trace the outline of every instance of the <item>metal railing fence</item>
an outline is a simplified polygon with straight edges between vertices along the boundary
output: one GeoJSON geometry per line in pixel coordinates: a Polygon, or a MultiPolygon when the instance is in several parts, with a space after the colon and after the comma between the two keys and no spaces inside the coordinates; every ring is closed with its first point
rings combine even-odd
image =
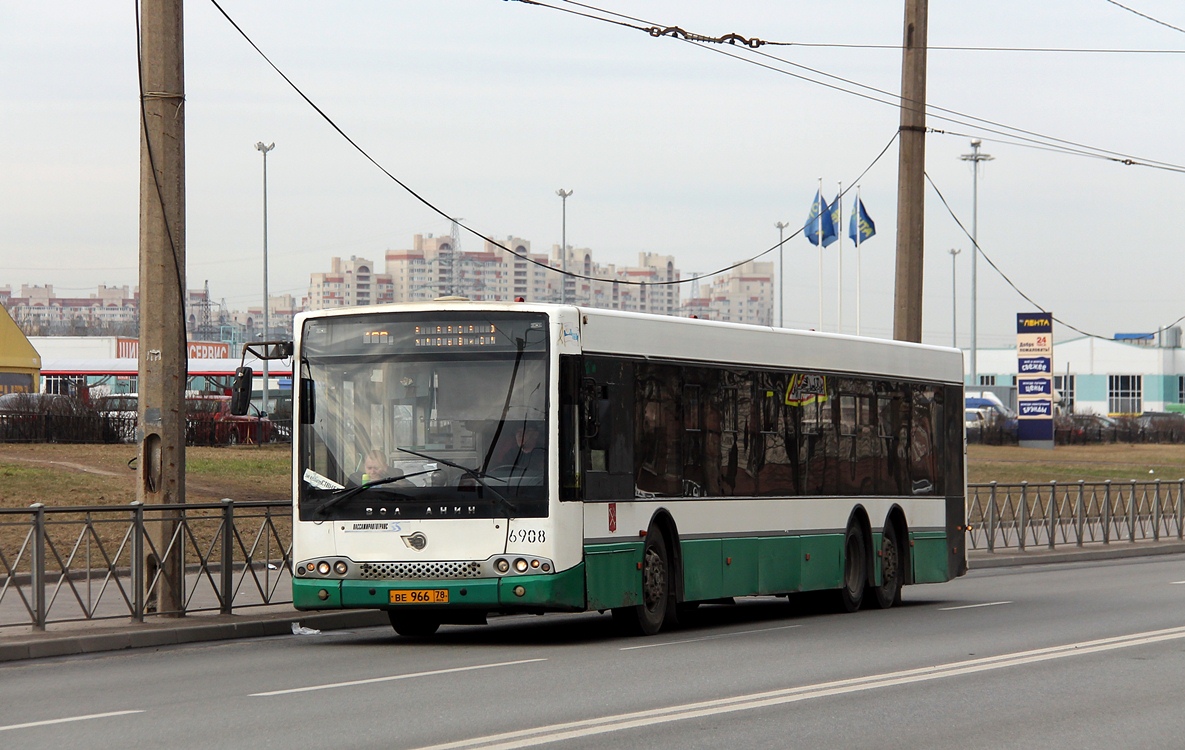
{"type": "MultiPolygon", "coordinates": [[[[234,613],[237,609],[291,603],[291,504],[286,501],[236,502],[228,499],[218,503],[191,503],[175,506],[148,505],[48,507],[39,504],[23,509],[0,509],[0,629],[24,625],[43,630],[47,624],[146,617],[204,612],[234,613]],[[155,559],[178,560],[182,571],[179,609],[158,612],[153,604],[164,581],[155,559]]],[[[969,550],[995,551],[1169,539],[1181,540],[1185,531],[1185,478],[1177,481],[969,484],[966,502],[969,550]]]]}
{"type": "Polygon", "coordinates": [[[1065,482],[1001,484],[968,484],[967,501],[968,549],[992,552],[1002,549],[1024,550],[1037,547],[1056,549],[1058,545],[1104,544],[1169,539],[1182,540],[1185,514],[1185,478],[1171,481],[1142,481],[1065,482]]]}
{"type": "Polygon", "coordinates": [[[182,505],[85,506],[53,508],[38,504],[22,509],[0,509],[0,627],[27,626],[45,630],[46,624],[127,618],[142,622],[145,617],[203,612],[233,613],[237,609],[291,603],[291,504],[285,501],[237,502],[228,499],[218,503],[189,503],[182,505]],[[165,581],[157,559],[179,562],[180,608],[159,612],[154,604],[165,581]]]}

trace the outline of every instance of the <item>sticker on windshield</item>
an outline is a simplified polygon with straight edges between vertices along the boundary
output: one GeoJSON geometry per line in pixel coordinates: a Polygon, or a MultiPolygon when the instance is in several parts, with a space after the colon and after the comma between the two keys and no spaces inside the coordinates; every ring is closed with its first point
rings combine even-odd
{"type": "Polygon", "coordinates": [[[331,490],[344,489],[342,485],[310,469],[306,469],[302,477],[303,481],[316,489],[327,490],[331,490]]]}

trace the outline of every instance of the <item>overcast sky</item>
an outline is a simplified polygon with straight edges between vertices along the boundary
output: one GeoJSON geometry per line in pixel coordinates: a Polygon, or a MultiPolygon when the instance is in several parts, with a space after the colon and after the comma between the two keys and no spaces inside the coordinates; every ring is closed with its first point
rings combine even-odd
{"type": "MultiPolygon", "coordinates": [[[[376,161],[442,210],[492,237],[520,236],[542,252],[561,239],[560,187],[575,191],[567,202],[568,243],[591,248],[597,261],[632,265],[641,251],[675,255],[685,277],[765,252],[778,241],[777,221],[801,228],[821,177],[828,199],[858,178],[894,136],[899,118],[896,108],[791,76],[786,71],[857,91],[856,83],[895,93],[900,87],[900,50],[867,47],[901,44],[903,2],[605,2],[599,7],[708,36],[727,34],[831,47],[761,47],[777,61],[737,47],[700,46],[541,7],[500,0],[365,1],[219,0],[224,9],[283,71],[376,161]]],[[[1184,166],[1185,55],[930,50],[928,102],[956,113],[961,124],[930,117],[928,126],[954,133],[927,135],[927,172],[970,230],[972,168],[958,158],[978,136],[994,160],[983,165],[979,194],[979,238],[982,249],[1019,288],[1060,319],[1092,333],[1151,331],[1184,315],[1181,214],[1185,173],[1023,147],[970,117],[1148,161],[1184,166]]],[[[277,143],[268,157],[270,290],[304,296],[311,271],[327,270],[331,256],[381,258],[386,250],[410,247],[414,233],[448,233],[449,225],[365,160],[290,89],[208,1],[186,3],[187,283],[241,309],[262,298],[262,159],[255,142],[277,143]]],[[[0,285],[53,284],[57,293],[87,295],[98,284],[137,284],[139,118],[133,2],[0,3],[0,285]]],[[[941,46],[1185,50],[1185,34],[1101,0],[951,1],[930,4],[929,44],[941,46]]],[[[863,334],[891,337],[896,207],[897,143],[859,181],[878,234],[862,247],[860,315],[863,334]]],[[[956,248],[958,342],[969,344],[970,241],[927,186],[924,341],[952,343],[952,248],[956,248]]],[[[1033,310],[982,258],[978,264],[980,346],[1005,346],[1015,341],[1015,313],[1033,310]]],[[[799,235],[785,245],[787,326],[818,327],[819,251],[799,235]]],[[[839,255],[835,244],[824,253],[824,330],[837,329],[839,255]]],[[[857,254],[845,237],[843,256],[843,329],[855,332],[857,254]]],[[[1185,29],[1185,7],[1172,0],[1126,0],[1123,5],[1185,29]]],[[[482,241],[467,234],[461,248],[477,249],[482,241]]],[[[1057,325],[1059,340],[1079,335],[1057,325]]]]}

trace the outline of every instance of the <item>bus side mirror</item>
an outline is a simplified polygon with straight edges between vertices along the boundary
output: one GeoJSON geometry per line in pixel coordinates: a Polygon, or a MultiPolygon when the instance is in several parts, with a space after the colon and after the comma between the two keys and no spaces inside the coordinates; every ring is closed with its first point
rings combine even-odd
{"type": "Polygon", "coordinates": [[[305,379],[301,378],[299,381],[300,424],[315,424],[315,382],[310,379],[305,379]]]}
{"type": "Polygon", "coordinates": [[[238,416],[246,415],[249,411],[253,384],[253,370],[249,367],[240,367],[236,369],[232,386],[231,405],[231,414],[238,416]]]}

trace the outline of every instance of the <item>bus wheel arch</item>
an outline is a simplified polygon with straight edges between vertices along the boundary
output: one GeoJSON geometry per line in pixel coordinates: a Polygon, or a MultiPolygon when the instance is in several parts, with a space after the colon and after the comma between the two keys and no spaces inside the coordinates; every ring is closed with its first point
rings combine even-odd
{"type": "Polygon", "coordinates": [[[642,585],[642,600],[637,606],[613,608],[612,613],[615,622],[628,634],[653,635],[675,622],[677,580],[682,577],[678,575],[678,544],[673,521],[666,512],[660,512],[653,517],[645,535],[641,561],[642,585]]]}

